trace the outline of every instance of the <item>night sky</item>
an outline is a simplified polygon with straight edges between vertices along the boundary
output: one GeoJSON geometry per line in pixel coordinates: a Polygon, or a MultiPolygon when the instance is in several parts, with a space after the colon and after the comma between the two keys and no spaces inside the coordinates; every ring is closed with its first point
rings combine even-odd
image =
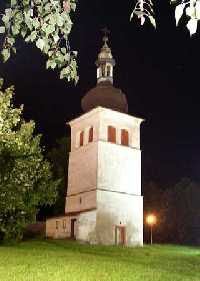
{"type": "Polygon", "coordinates": [[[141,27],[137,21],[129,21],[130,16],[133,5],[132,0],[115,1],[111,0],[80,0],[77,7],[77,11],[74,17],[74,25],[71,35],[71,48],[79,52],[78,61],[80,79],[78,85],[68,84],[64,81],[59,79],[58,73],[45,69],[45,59],[35,47],[26,45],[21,41],[17,42],[18,54],[5,64],[0,63],[0,76],[4,77],[7,85],[16,85],[15,105],[24,104],[24,116],[27,120],[32,119],[36,121],[38,132],[43,134],[43,143],[49,147],[55,144],[55,140],[67,133],[65,123],[81,114],[80,102],[83,95],[90,89],[96,85],[96,70],[95,61],[102,44],[102,35],[100,31],[106,25],[111,31],[109,44],[117,64],[114,73],[114,85],[121,88],[127,97],[129,105],[129,114],[146,119],[141,128],[142,164],[143,182],[152,180],[158,182],[164,187],[176,182],[182,177],[189,177],[194,180],[200,181],[200,113],[199,109],[200,79],[199,71],[200,61],[200,29],[198,34],[191,38],[183,23],[179,28],[175,28],[174,9],[169,4],[167,0],[155,1],[159,2],[155,8],[157,15],[157,22],[158,26],[156,32],[150,24],[141,27]]]}

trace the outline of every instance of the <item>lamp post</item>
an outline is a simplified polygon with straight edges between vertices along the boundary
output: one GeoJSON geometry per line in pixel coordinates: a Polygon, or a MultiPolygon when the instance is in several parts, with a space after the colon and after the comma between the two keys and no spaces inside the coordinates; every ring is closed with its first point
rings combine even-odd
{"type": "Polygon", "coordinates": [[[146,222],[150,227],[150,236],[151,246],[153,243],[153,227],[156,223],[156,216],[153,214],[149,214],[149,216],[148,214],[146,218],[146,222]]]}

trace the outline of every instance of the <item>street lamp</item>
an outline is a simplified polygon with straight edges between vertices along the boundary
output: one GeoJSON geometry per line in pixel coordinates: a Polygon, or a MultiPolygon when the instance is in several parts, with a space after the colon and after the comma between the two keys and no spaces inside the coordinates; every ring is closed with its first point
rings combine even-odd
{"type": "Polygon", "coordinates": [[[151,242],[151,246],[153,243],[153,227],[156,223],[156,216],[153,214],[149,214],[149,216],[148,214],[146,218],[146,222],[150,227],[150,232],[151,238],[150,236],[151,240],[150,240],[151,242]]]}

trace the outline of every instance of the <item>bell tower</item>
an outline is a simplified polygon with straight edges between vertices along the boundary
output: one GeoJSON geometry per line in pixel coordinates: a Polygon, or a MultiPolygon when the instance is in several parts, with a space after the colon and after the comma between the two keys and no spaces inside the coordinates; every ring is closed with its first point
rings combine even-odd
{"type": "Polygon", "coordinates": [[[113,86],[113,69],[115,62],[111,50],[108,45],[108,39],[107,34],[103,38],[104,44],[99,54],[96,62],[97,70],[97,85],[88,92],[82,99],[82,108],[84,113],[79,117],[69,122],[71,129],[71,151],[69,159],[68,184],[65,211],[69,219],[69,223],[74,226],[74,221],[76,221],[76,229],[75,233],[76,239],[90,243],[136,245],[143,245],[143,198],[141,195],[141,161],[140,138],[140,125],[143,120],[139,118],[128,115],[128,105],[126,97],[122,91],[113,86]]]}

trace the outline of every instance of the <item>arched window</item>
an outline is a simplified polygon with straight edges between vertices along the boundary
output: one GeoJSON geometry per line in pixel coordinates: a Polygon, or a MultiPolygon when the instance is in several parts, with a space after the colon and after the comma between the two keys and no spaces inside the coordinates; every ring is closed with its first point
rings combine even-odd
{"type": "Polygon", "coordinates": [[[110,77],[111,75],[111,66],[109,64],[107,67],[107,76],[110,77]]]}
{"type": "Polygon", "coordinates": [[[106,66],[104,65],[102,65],[102,76],[105,77],[106,75],[106,66]]]}
{"type": "Polygon", "coordinates": [[[90,127],[89,132],[89,140],[88,138],[89,143],[92,142],[93,142],[93,127],[90,127]]]}
{"type": "Polygon", "coordinates": [[[83,130],[80,134],[80,146],[83,146],[84,137],[84,133],[83,130]]]}
{"type": "Polygon", "coordinates": [[[112,127],[113,126],[108,126],[108,142],[115,143],[116,143],[116,128],[112,127]]]}
{"type": "Polygon", "coordinates": [[[121,131],[121,145],[128,146],[129,146],[129,134],[127,130],[123,129],[121,131]]]}

